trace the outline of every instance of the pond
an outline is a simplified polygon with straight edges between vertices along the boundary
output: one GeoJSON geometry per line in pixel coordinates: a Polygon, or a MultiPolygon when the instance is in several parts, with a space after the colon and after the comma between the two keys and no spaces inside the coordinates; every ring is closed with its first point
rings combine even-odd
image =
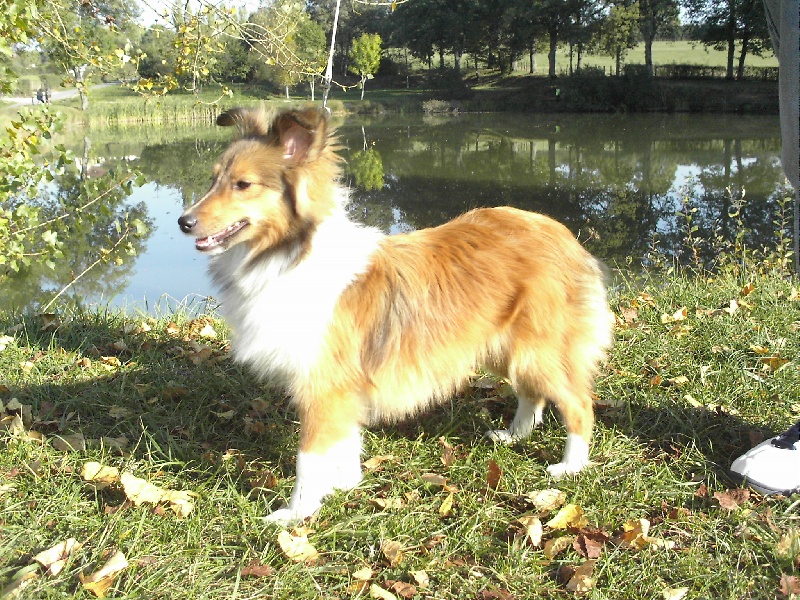
{"type": "MultiPolygon", "coordinates": [[[[686,221],[676,213],[690,209],[698,237],[731,236],[737,224],[746,228],[748,244],[768,244],[774,237],[774,221],[784,179],[779,163],[780,135],[778,117],[686,115],[588,115],[484,114],[441,117],[418,116],[352,117],[339,125],[339,137],[347,163],[345,179],[354,191],[350,208],[355,219],[393,233],[437,225],[477,206],[510,205],[545,213],[565,223],[594,254],[613,265],[638,267],[655,250],[667,257],[678,255],[686,221]],[[738,219],[733,214],[744,189],[745,205],[738,219]]],[[[144,173],[145,183],[100,212],[112,216],[128,212],[149,223],[149,232],[135,242],[136,254],[105,261],[81,276],[96,258],[92,232],[69,242],[69,249],[52,270],[38,264],[23,271],[0,295],[0,309],[21,310],[38,308],[70,282],[74,282],[59,300],[156,313],[184,305],[198,312],[214,292],[205,273],[206,258],[196,253],[191,239],[180,234],[176,222],[184,206],[202,195],[209,185],[211,165],[230,139],[230,129],[210,127],[197,129],[146,127],[82,133],[69,143],[82,166],[81,177],[99,177],[126,163],[144,173]]],[[[72,171],[56,181],[49,194],[67,193],[80,177],[72,171]]]]}

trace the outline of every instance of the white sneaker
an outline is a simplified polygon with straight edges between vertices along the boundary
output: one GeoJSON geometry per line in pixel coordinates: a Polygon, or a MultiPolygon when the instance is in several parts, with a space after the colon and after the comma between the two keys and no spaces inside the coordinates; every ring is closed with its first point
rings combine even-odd
{"type": "Polygon", "coordinates": [[[734,477],[745,482],[751,487],[764,495],[775,494],[790,495],[796,492],[800,492],[800,421],[780,435],[765,441],[756,446],[738,458],[732,463],[730,471],[734,477]]]}

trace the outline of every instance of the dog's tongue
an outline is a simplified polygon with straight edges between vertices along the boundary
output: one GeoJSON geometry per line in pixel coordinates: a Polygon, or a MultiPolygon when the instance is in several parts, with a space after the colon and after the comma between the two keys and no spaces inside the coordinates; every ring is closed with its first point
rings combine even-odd
{"type": "Polygon", "coordinates": [[[226,240],[239,231],[249,223],[246,221],[238,221],[233,224],[218,232],[206,237],[196,239],[196,247],[198,250],[205,251],[213,249],[221,245],[226,240]]]}

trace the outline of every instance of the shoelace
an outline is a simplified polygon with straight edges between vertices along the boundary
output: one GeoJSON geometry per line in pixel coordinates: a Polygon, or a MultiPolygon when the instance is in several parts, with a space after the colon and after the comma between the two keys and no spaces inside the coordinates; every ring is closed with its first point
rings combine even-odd
{"type": "Polygon", "coordinates": [[[772,445],[778,448],[795,450],[794,444],[800,441],[800,421],[791,427],[786,431],[775,438],[771,442],[772,445]]]}

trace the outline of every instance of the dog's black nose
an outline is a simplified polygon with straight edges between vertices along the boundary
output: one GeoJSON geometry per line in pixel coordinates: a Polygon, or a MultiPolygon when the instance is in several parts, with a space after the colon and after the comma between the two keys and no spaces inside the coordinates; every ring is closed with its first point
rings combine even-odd
{"type": "Polygon", "coordinates": [[[193,216],[184,214],[177,220],[181,230],[185,233],[190,233],[192,229],[197,225],[197,219],[193,216]]]}

